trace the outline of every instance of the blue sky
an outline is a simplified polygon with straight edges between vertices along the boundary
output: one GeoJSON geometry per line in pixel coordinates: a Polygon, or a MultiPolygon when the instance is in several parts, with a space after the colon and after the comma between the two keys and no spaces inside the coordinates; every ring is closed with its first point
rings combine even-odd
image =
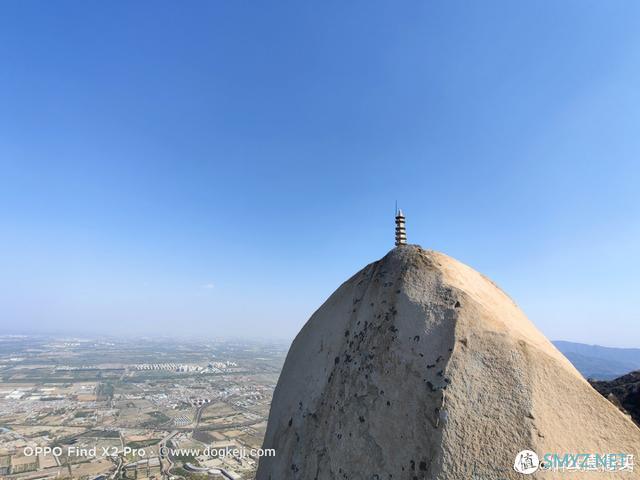
{"type": "Polygon", "coordinates": [[[139,1],[135,2],[17,1],[3,2],[0,19],[0,326],[5,332],[154,333],[291,338],[328,295],[355,271],[392,248],[394,200],[406,210],[409,241],[448,253],[495,279],[550,338],[618,346],[640,346],[640,221],[640,28],[640,3],[634,1],[338,2],[139,1]]]}

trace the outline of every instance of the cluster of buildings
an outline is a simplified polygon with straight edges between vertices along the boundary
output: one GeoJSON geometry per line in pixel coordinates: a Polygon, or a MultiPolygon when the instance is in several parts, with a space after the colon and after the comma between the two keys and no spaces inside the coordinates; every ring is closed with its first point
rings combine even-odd
{"type": "Polygon", "coordinates": [[[210,363],[205,366],[197,364],[167,363],[141,364],[137,364],[132,367],[133,370],[144,371],[164,371],[173,372],[196,373],[221,373],[238,366],[236,362],[227,361],[225,362],[216,362],[210,363]]]}
{"type": "Polygon", "coordinates": [[[196,457],[167,459],[159,455],[159,448],[175,435],[178,445],[202,449],[211,442],[232,442],[236,445],[257,448],[261,445],[272,391],[286,350],[276,351],[258,345],[248,346],[234,344],[198,345],[180,345],[174,353],[163,343],[141,346],[139,342],[121,342],[114,344],[83,342],[52,343],[38,339],[26,338],[12,341],[11,353],[0,354],[0,365],[3,369],[3,380],[0,384],[0,424],[7,428],[0,428],[0,479],[10,474],[14,480],[32,480],[36,478],[118,478],[123,474],[132,479],[164,479],[185,475],[188,469],[195,477],[205,472],[211,479],[230,480],[251,478],[257,460],[250,458],[217,458],[205,455],[196,457]],[[24,449],[56,446],[65,448],[71,445],[97,449],[98,454],[73,457],[45,455],[26,456],[24,449]],[[125,454],[128,447],[145,450],[146,457],[125,454]],[[103,448],[108,449],[109,455],[101,455],[103,448]],[[178,361],[157,362],[159,358],[178,361]],[[166,473],[169,467],[176,469],[170,474],[166,473]]]}

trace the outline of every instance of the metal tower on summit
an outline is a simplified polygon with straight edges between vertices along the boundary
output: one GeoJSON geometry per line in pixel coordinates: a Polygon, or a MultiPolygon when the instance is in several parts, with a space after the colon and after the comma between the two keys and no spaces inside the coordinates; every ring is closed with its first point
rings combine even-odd
{"type": "Polygon", "coordinates": [[[401,209],[396,208],[395,225],[396,223],[395,232],[395,245],[398,246],[407,244],[406,234],[405,221],[405,217],[401,209]]]}

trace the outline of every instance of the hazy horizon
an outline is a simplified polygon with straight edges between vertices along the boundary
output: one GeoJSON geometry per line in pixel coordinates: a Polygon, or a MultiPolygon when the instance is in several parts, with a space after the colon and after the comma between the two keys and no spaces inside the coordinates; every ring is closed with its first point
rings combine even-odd
{"type": "MultiPolygon", "coordinates": [[[[88,333],[84,334],[71,332],[37,332],[17,333],[11,332],[0,334],[0,343],[8,339],[17,339],[21,338],[32,339],[70,340],[81,342],[112,342],[148,340],[155,342],[177,342],[186,344],[223,343],[241,342],[240,343],[272,344],[289,347],[295,337],[288,338],[268,337],[263,336],[257,337],[237,335],[237,336],[185,334],[167,334],[163,335],[143,334],[128,334],[88,333]]],[[[600,344],[576,342],[564,339],[549,339],[553,344],[560,343],[573,344],[627,350],[640,350],[640,347],[622,347],[600,344]]]]}
{"type": "Polygon", "coordinates": [[[259,338],[293,338],[309,317],[338,286],[365,265],[384,256],[393,245],[393,210],[396,199],[406,214],[409,242],[444,252],[487,275],[506,291],[548,338],[609,346],[640,347],[640,253],[640,139],[635,130],[640,121],[640,31],[637,26],[640,4],[566,1],[519,4],[504,1],[479,4],[417,2],[403,5],[374,2],[258,5],[196,1],[186,6],[164,1],[91,3],[6,2],[0,21],[0,103],[0,330],[63,331],[86,334],[249,335],[259,338]]]}

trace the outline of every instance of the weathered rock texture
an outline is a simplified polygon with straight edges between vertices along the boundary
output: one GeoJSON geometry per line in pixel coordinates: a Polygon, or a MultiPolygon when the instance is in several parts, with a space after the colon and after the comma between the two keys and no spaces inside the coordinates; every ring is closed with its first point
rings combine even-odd
{"type": "MultiPolygon", "coordinates": [[[[257,480],[318,479],[380,480],[401,479],[481,479],[525,478],[512,469],[518,451],[528,448],[539,453],[639,453],[640,429],[590,386],[563,355],[535,328],[510,298],[486,277],[445,255],[410,245],[396,248],[379,261],[370,264],[342,285],[309,320],[291,346],[273,398],[264,447],[277,449],[275,458],[261,458],[257,480]]],[[[590,478],[637,478],[637,473],[616,475],[585,473],[590,478]]],[[[533,478],[567,478],[567,472],[537,472],[533,478]]]]}

